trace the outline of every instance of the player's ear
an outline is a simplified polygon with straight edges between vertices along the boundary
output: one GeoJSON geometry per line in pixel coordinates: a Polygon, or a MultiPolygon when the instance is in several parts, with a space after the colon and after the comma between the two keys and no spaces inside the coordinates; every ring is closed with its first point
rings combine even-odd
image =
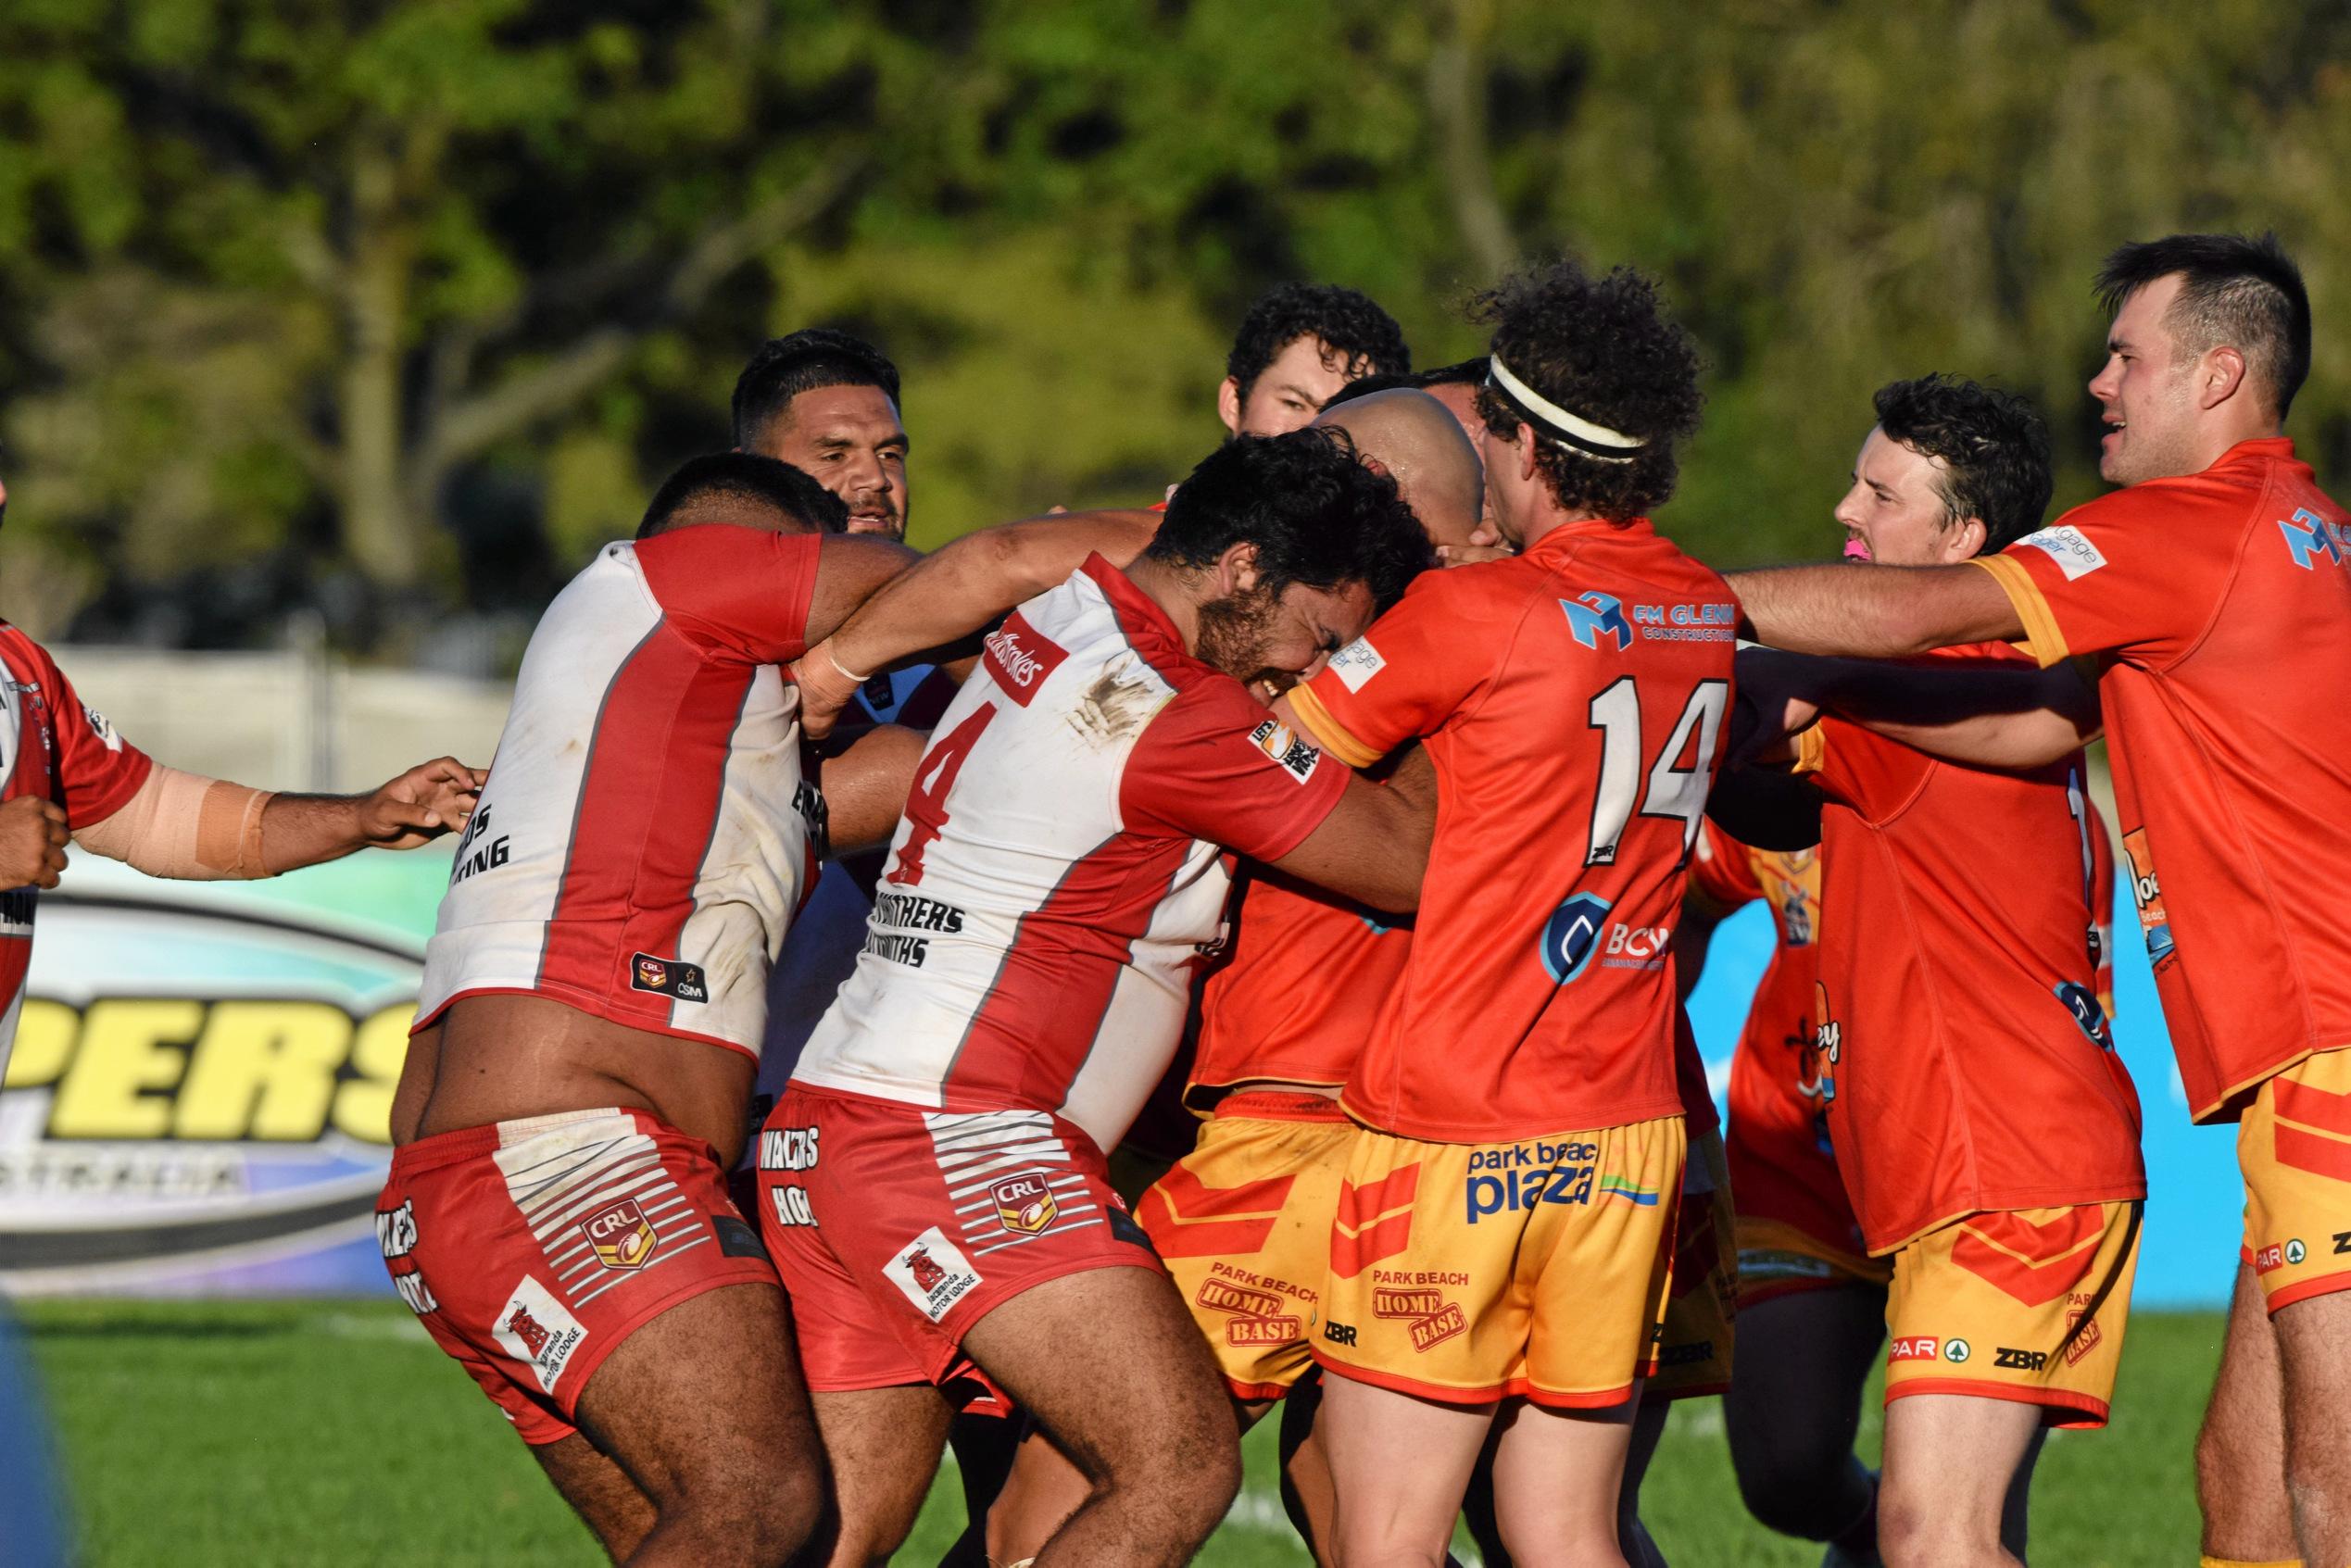
{"type": "Polygon", "coordinates": [[[1260,580],[1257,546],[1246,541],[1230,545],[1218,558],[1219,597],[1253,592],[1260,580]]]}
{"type": "Polygon", "coordinates": [[[1944,564],[1955,564],[1974,558],[1981,552],[1988,538],[1988,528],[1980,517],[1969,516],[1947,527],[1942,541],[1944,564]]]}
{"type": "Polygon", "coordinates": [[[1515,433],[1511,440],[1514,457],[1516,462],[1522,483],[1534,483],[1538,470],[1535,433],[1523,420],[1515,425],[1515,433]]]}
{"type": "Polygon", "coordinates": [[[1239,434],[1241,413],[1240,387],[1237,378],[1228,375],[1220,385],[1217,401],[1219,417],[1230,434],[1239,434]]]}
{"type": "Polygon", "coordinates": [[[2239,392],[2244,385],[2246,370],[2245,359],[2240,349],[2224,345],[2207,352],[2199,370],[2199,402],[2201,408],[2209,408],[2216,407],[2239,392]]]}

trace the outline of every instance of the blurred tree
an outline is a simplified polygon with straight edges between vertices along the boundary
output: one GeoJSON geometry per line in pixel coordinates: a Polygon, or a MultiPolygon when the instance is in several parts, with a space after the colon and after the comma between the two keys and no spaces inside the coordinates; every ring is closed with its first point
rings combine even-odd
{"type": "MultiPolygon", "coordinates": [[[[2192,10],[2102,0],[1923,0],[1899,8],[1790,0],[1690,8],[1619,0],[1560,8],[1464,0],[1278,6],[1231,0],[10,0],[0,25],[0,408],[20,498],[9,574],[60,619],[91,592],[151,611],[176,582],[169,636],[254,637],[283,601],[326,598],[346,643],[380,645],[366,583],[424,610],[523,616],[684,456],[722,444],[732,375],[760,337],[823,319],[872,332],[907,367],[921,539],[1050,503],[1134,498],[1181,474],[1219,433],[1208,408],[1230,324],[1255,292],[1286,276],[1349,282],[1389,304],[1431,365],[1475,351],[1459,303],[1515,258],[1566,248],[1656,270],[1711,358],[1710,409],[1667,526],[1723,563],[1818,554],[1876,383],[1932,368],[1988,377],[2033,395],[2053,417],[2069,499],[2093,492],[2085,396],[2102,331],[2088,281],[2114,242],[2183,226],[2278,227],[2307,266],[2322,324],[2351,305],[2351,221],[2338,191],[2351,143],[2351,0],[2218,0],[2192,10]]],[[[2322,352],[2293,425],[2325,473],[2351,469],[2351,369],[2322,352]]]]}

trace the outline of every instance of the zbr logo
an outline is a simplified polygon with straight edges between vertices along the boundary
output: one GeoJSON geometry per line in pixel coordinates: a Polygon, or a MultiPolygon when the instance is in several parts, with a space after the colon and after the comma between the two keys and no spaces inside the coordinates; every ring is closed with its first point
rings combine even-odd
{"type": "Polygon", "coordinates": [[[1541,957],[1553,984],[1564,985],[1579,978],[1598,947],[1598,940],[1611,906],[1610,902],[1588,892],[1568,897],[1551,916],[1542,934],[1541,957]]]}
{"type": "Polygon", "coordinates": [[[2279,524],[2295,566],[2306,571],[2314,570],[2316,558],[2322,556],[2337,568],[2346,565],[2345,549],[2351,546],[2351,530],[2323,519],[2307,508],[2297,509],[2290,521],[2281,520],[2279,524]]]}
{"type": "Polygon", "coordinates": [[[1611,639],[1614,651],[1628,652],[1633,641],[1633,633],[1617,598],[1597,591],[1587,591],[1573,600],[1560,600],[1574,636],[1580,645],[1598,651],[1603,638],[1611,639]]]}

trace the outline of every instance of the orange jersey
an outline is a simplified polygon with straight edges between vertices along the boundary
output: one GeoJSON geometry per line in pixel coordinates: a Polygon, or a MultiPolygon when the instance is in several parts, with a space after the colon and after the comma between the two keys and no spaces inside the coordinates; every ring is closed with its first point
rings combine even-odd
{"type": "MultiPolygon", "coordinates": [[[[1869,1249],[1883,1253],[1943,1223],[1975,1211],[2074,1205],[2144,1196],[2137,1099],[2093,991],[2092,856],[2080,757],[2023,775],[1956,767],[1832,718],[1804,735],[1798,760],[1831,802],[1823,816],[1824,910],[1815,1020],[1836,1159],[1869,1249]]],[[[2016,657],[1997,645],[1954,652],[1989,660],[2016,657]]]]}
{"type": "Polygon", "coordinates": [[[1396,607],[1290,696],[1298,714],[1332,752],[1360,767],[1418,736],[1439,773],[1440,809],[1410,958],[1342,1094],[1350,1114],[1380,1130],[1427,1142],[1500,1142],[1680,1115],[1675,1047],[1678,1014],[1669,947],[1731,689],[1733,601],[1726,584],[1639,521],[1618,527],[1597,520],[1557,526],[1516,558],[1423,574],[1396,607]]]}
{"type": "Polygon", "coordinates": [[[1197,1047],[1185,1100],[1200,1110],[1215,1090],[1251,1080],[1337,1086],[1346,1082],[1384,1003],[1404,968],[1412,939],[1411,929],[1260,870],[1245,879],[1231,947],[1204,983],[1197,1047]]]}
{"type": "Polygon", "coordinates": [[[2351,819],[2351,728],[2341,709],[2351,682],[2351,527],[2284,438],[2243,442],[2200,474],[2144,483],[2094,500],[1980,565],[2007,592],[2041,663],[2094,655],[2132,888],[2190,1108],[2196,1120],[2233,1120],[2259,1082],[2312,1052],[2351,1047],[2351,922],[2310,890],[2350,875],[2342,825],[2351,819]]]}

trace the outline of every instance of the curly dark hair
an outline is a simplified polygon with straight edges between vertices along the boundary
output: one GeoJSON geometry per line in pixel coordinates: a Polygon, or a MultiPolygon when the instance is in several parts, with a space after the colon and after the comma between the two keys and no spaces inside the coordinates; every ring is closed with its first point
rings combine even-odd
{"type": "Polygon", "coordinates": [[[801,393],[830,386],[868,385],[881,389],[895,406],[900,404],[900,377],[896,365],[875,346],[851,334],[830,328],[808,328],[768,342],[752,358],[736,381],[732,402],[734,445],[747,450],[757,447],[767,426],[801,393]]]}
{"type": "Polygon", "coordinates": [[[1411,356],[1399,323],[1367,295],[1344,286],[1292,282],[1276,285],[1255,300],[1241,323],[1227,358],[1227,374],[1237,382],[1238,395],[1245,403],[1256,380],[1292,342],[1310,335],[1326,346],[1326,364],[1337,362],[1350,380],[1371,374],[1410,372],[1411,356]]]}
{"type": "Polygon", "coordinates": [[[1326,592],[1354,581],[1365,583],[1380,609],[1394,604],[1413,578],[1435,563],[1428,538],[1392,479],[1364,465],[1344,430],[1310,426],[1280,436],[1235,438],[1204,458],[1169,497],[1161,525],[1146,557],[1193,570],[1211,565],[1235,543],[1256,546],[1262,590],[1277,596],[1293,583],[1326,592]]]}
{"type": "Polygon", "coordinates": [[[673,527],[686,526],[680,515],[710,502],[723,502],[761,525],[788,524],[778,532],[844,533],[849,520],[847,505],[803,470],[776,459],[744,452],[706,454],[687,460],[665,481],[649,504],[635,533],[637,540],[648,539],[673,527]]]}
{"type": "Polygon", "coordinates": [[[2180,234],[2121,245],[2106,259],[2096,281],[2097,295],[2111,317],[2141,288],[2174,273],[2182,276],[2182,287],[2165,318],[2182,352],[2194,357],[2223,345],[2238,348],[2252,373],[2267,385],[2281,423],[2307,374],[2311,358],[2311,310],[2301,272],[2272,232],[2255,237],[2233,234],[2180,234]]]}
{"type": "Polygon", "coordinates": [[[2051,439],[2043,420],[2024,398],[1964,379],[1933,374],[1887,384],[1873,395],[1878,425],[1889,438],[1947,466],[1935,483],[1949,523],[1979,517],[1987,535],[1978,554],[1993,555],[2040,526],[2053,491],[2051,439]]]}
{"type": "MultiPolygon", "coordinates": [[[[1621,522],[1647,514],[1671,496],[1678,474],[1676,445],[1699,427],[1699,357],[1688,335],[1664,313],[1654,281],[1636,270],[1619,266],[1596,279],[1571,258],[1509,277],[1472,300],[1471,320],[1493,324],[1491,350],[1519,380],[1545,399],[1586,420],[1646,442],[1630,461],[1593,458],[1534,429],[1538,467],[1559,505],[1621,522]]],[[[1478,394],[1478,408],[1490,433],[1510,441],[1528,420],[1489,383],[1478,394]]]]}

